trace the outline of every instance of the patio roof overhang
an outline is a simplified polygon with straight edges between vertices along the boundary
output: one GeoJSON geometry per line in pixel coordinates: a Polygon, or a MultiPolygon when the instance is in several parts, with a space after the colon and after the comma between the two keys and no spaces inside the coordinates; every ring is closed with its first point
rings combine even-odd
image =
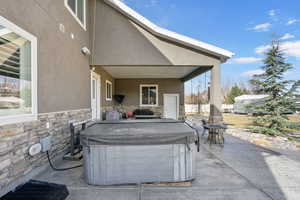
{"type": "Polygon", "coordinates": [[[92,66],[101,66],[115,78],[179,78],[186,81],[196,76],[209,70],[214,66],[219,65],[224,62],[234,54],[224,49],[199,41],[178,34],[164,29],[157,26],[125,5],[125,4],[118,0],[96,0],[94,27],[91,64],[92,66]]]}
{"type": "Polygon", "coordinates": [[[103,67],[103,68],[116,79],[128,79],[134,78],[132,79],[143,78],[143,79],[150,78],[173,78],[180,79],[184,82],[189,80],[211,69],[211,66],[201,66],[203,67],[195,66],[109,66],[103,67]]]}

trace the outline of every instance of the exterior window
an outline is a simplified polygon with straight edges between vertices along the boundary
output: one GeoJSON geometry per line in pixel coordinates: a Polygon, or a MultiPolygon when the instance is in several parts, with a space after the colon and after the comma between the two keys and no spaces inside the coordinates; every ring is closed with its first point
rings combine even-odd
{"type": "Polygon", "coordinates": [[[21,121],[32,120],[36,118],[37,105],[36,98],[36,60],[37,42],[35,37],[21,29],[4,18],[0,16],[0,125],[6,123],[11,123],[21,121]]]}
{"type": "Polygon", "coordinates": [[[111,101],[112,99],[112,83],[110,81],[106,80],[106,99],[107,101],[111,101]]]}
{"type": "Polygon", "coordinates": [[[65,5],[78,22],[85,30],[86,28],[86,0],[65,0],[65,5]]]}
{"type": "Polygon", "coordinates": [[[140,85],[140,105],[143,106],[158,106],[158,85],[140,85]]]}

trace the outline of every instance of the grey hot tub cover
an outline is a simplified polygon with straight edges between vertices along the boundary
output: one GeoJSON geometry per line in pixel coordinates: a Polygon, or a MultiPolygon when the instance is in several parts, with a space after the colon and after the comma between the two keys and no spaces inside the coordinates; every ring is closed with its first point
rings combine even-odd
{"type": "Polygon", "coordinates": [[[131,121],[128,120],[124,121],[103,121],[94,123],[81,133],[81,141],[83,145],[101,144],[104,145],[143,145],[164,144],[181,143],[185,144],[189,144],[194,143],[197,139],[197,134],[194,129],[193,129],[182,121],[170,120],[133,120],[131,121]]]}

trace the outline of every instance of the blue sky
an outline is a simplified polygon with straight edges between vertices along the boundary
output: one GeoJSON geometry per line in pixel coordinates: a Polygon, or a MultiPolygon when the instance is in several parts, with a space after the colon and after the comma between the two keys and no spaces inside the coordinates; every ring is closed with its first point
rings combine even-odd
{"type": "MultiPolygon", "coordinates": [[[[270,42],[276,33],[277,37],[282,37],[282,45],[286,52],[290,63],[294,64],[294,69],[285,76],[289,79],[300,79],[300,0],[211,0],[207,1],[201,0],[124,0],[126,4],[138,12],[158,25],[184,35],[233,51],[236,55],[227,63],[222,65],[222,81],[224,85],[237,82],[247,81],[252,74],[259,73],[259,67],[263,64],[259,61],[263,57],[262,52],[270,42]]],[[[204,80],[202,76],[198,79],[204,80]]],[[[194,82],[199,82],[195,79],[194,82]]]]}

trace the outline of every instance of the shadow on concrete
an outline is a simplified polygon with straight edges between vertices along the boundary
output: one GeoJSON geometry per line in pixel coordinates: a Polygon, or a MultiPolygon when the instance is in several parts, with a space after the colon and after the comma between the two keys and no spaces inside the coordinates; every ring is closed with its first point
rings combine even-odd
{"type": "Polygon", "coordinates": [[[300,177],[299,173],[300,169],[300,163],[294,160],[292,160],[278,152],[252,144],[235,137],[226,134],[225,139],[225,143],[224,147],[213,145],[202,144],[206,150],[210,152],[229,167],[244,178],[254,187],[266,194],[271,199],[276,199],[280,200],[285,199],[300,199],[300,177]]]}

